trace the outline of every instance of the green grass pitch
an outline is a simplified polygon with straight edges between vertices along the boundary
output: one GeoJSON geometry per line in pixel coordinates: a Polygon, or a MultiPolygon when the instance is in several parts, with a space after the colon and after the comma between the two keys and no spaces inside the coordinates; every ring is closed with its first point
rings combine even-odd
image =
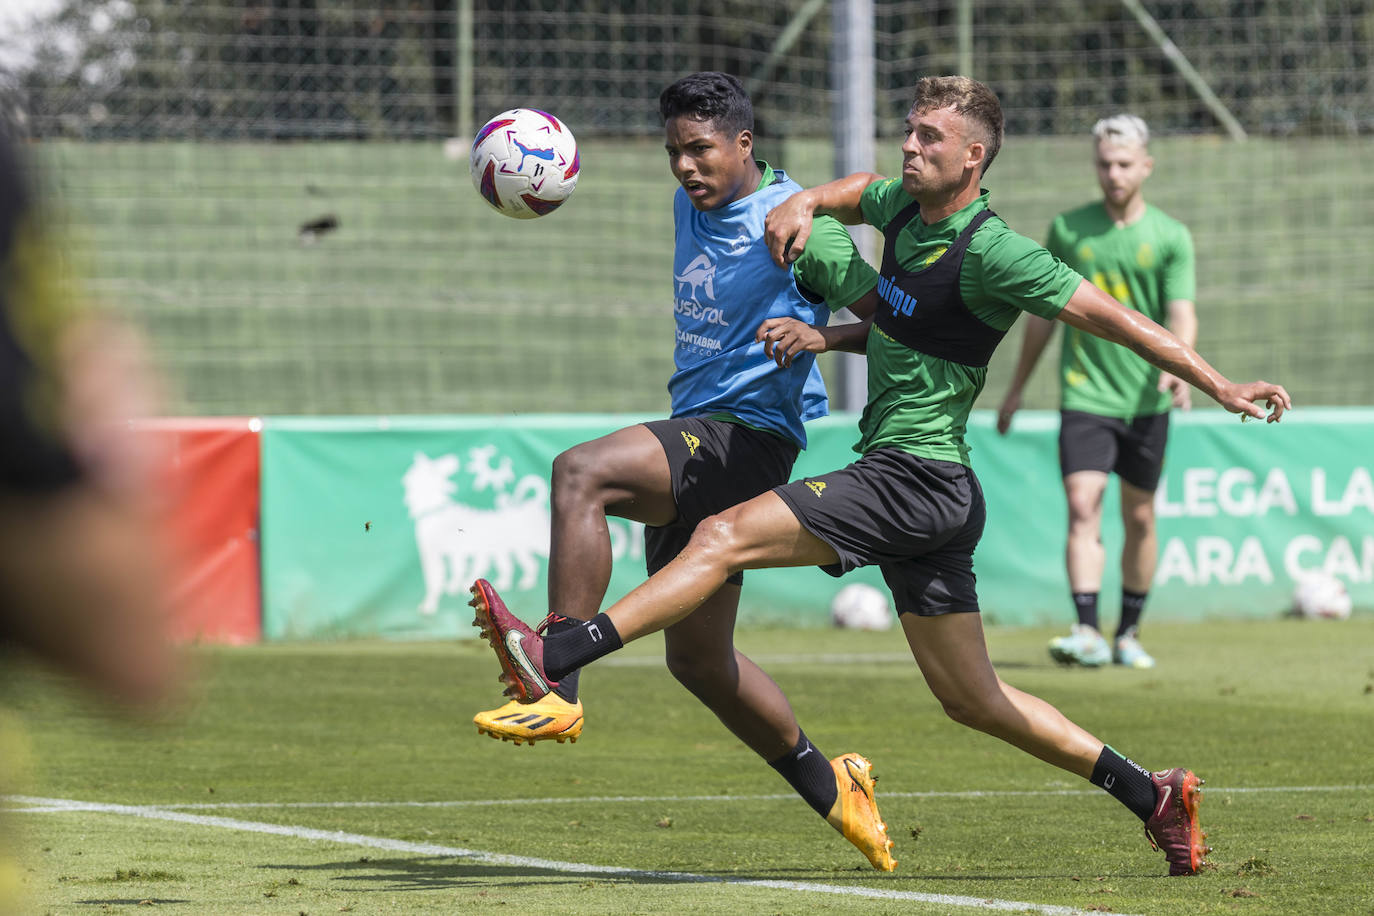
{"type": "Polygon", "coordinates": [[[18,840],[30,913],[274,914],[483,912],[594,913],[850,913],[1107,912],[1149,914],[1369,914],[1374,897],[1374,619],[1361,614],[1347,623],[1272,621],[1153,625],[1145,632],[1161,666],[1152,672],[1060,670],[1045,657],[1046,629],[991,629],[990,652],[1005,680],[1046,699],[1147,767],[1188,765],[1209,781],[1202,811],[1216,867],[1191,879],[1168,879],[1134,817],[1093,787],[944,718],[895,633],[750,630],[738,640],[783,685],[810,737],[830,756],[854,749],[872,758],[899,868],[880,875],[674,682],[662,666],[658,639],[645,640],[586,671],[587,729],[577,745],[518,747],[477,735],[469,716],[499,698],[495,665],[483,643],[282,645],[197,651],[198,678],[182,711],[152,725],[117,720],[60,680],[26,665],[9,665],[0,680],[6,757],[33,761],[22,784],[7,765],[0,835],[18,840]]]}

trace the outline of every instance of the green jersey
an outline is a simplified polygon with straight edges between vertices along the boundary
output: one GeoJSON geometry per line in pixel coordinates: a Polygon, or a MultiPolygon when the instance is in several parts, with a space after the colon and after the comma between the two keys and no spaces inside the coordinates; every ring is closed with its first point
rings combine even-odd
{"type": "MultiPolygon", "coordinates": [[[[1124,305],[1163,325],[1169,301],[1195,299],[1195,263],[1192,239],[1186,226],[1148,204],[1142,217],[1125,227],[1116,226],[1099,200],[1059,215],[1050,226],[1046,248],[1124,305]]],[[[1159,370],[1128,348],[1070,327],[1066,331],[1061,353],[1061,407],[1121,419],[1164,413],[1170,409],[1171,395],[1158,389],[1159,370]]]]}
{"type": "MultiPolygon", "coordinates": [[[[905,345],[880,331],[875,325],[867,337],[868,401],[860,421],[861,438],[854,450],[864,454],[880,447],[895,447],[920,457],[969,464],[965,432],[969,413],[986,380],[986,366],[972,366],[928,355],[905,345]]],[[[1023,310],[1047,318],[1055,318],[1083,279],[1035,242],[1012,231],[1001,218],[991,217],[972,235],[959,272],[958,291],[969,314],[993,329],[1004,332],[1023,310]]],[[[894,252],[897,262],[909,272],[935,265],[978,213],[988,209],[988,192],[957,212],[928,226],[917,216],[901,228],[887,225],[913,202],[897,178],[871,183],[862,194],[861,205],[865,221],[888,234],[897,230],[894,252]]]]}

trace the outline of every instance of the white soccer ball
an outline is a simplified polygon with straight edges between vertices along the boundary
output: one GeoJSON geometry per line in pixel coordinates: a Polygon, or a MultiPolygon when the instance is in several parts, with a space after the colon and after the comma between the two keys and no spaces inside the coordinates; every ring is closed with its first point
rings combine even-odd
{"type": "Polygon", "coordinates": [[[1305,574],[1298,582],[1293,593],[1292,611],[1295,615],[1312,619],[1348,619],[1351,613],[1353,603],[1342,579],[1321,571],[1305,574]]]}
{"type": "Polygon", "coordinates": [[[833,598],[830,605],[831,618],[834,625],[841,628],[869,630],[889,630],[893,625],[894,613],[887,596],[882,590],[864,583],[853,583],[842,588],[833,598]]]}
{"type": "Polygon", "coordinates": [[[503,112],[490,120],[479,130],[471,147],[470,172],[474,185],[485,200],[497,211],[516,219],[530,219],[545,215],[560,206],[575,191],[580,171],[580,160],[576,142],[570,129],[555,116],[534,109],[518,108],[503,112]]]}

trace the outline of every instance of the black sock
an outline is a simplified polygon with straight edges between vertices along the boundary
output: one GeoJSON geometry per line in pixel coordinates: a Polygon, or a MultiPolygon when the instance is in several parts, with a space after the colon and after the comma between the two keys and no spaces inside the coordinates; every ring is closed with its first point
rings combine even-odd
{"type": "Polygon", "coordinates": [[[543,665],[545,674],[552,680],[558,681],[575,670],[622,647],[623,643],[610,618],[605,613],[599,613],[591,621],[581,622],[561,633],[545,636],[543,644],[543,665]]]}
{"type": "Polygon", "coordinates": [[[770,763],[810,806],[824,818],[829,814],[838,796],[838,790],[834,772],[829,762],[799,729],[799,738],[792,750],[770,763]]]}
{"type": "Polygon", "coordinates": [[[1098,620],[1098,592],[1072,592],[1072,599],[1075,606],[1079,624],[1099,629],[1098,620]]]}
{"type": "Polygon", "coordinates": [[[1090,783],[1102,788],[1132,811],[1144,821],[1148,820],[1154,808],[1156,797],[1156,789],[1148,771],[1109,746],[1104,746],[1090,777],[1090,783]]]}
{"type": "MultiPolygon", "coordinates": [[[[570,704],[577,702],[580,676],[580,669],[576,669],[560,678],[555,693],[570,704]]],[[[562,633],[580,626],[582,621],[572,618],[568,618],[560,616],[551,621],[546,630],[546,636],[562,633]]]]}
{"type": "Polygon", "coordinates": [[[1119,640],[1129,630],[1138,628],[1140,618],[1149,592],[1139,593],[1122,589],[1121,614],[1116,636],[1119,640]]]}

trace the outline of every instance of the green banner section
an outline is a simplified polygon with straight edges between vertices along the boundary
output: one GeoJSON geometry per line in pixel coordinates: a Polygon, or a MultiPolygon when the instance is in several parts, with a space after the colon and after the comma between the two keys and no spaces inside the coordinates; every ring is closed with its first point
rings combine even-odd
{"type": "MultiPolygon", "coordinates": [[[[549,527],[549,468],[558,452],[643,418],[623,415],[288,418],[266,419],[262,437],[263,633],[268,640],[370,636],[421,638],[473,636],[466,588],[477,576],[491,580],[516,612],[532,623],[545,615],[549,527]]],[[[1287,608],[1296,577],[1321,569],[1343,579],[1359,607],[1374,604],[1374,491],[1369,462],[1374,453],[1374,412],[1358,410],[1295,412],[1278,425],[1246,423],[1215,410],[1175,415],[1164,479],[1158,495],[1160,566],[1148,613],[1155,618],[1185,618],[1211,614],[1271,616],[1287,608]]],[[[988,501],[988,527],[975,560],[985,617],[999,623],[1067,622],[1071,616],[1063,560],[1066,514],[1057,463],[1057,413],[1025,411],[1008,437],[995,434],[990,413],[978,412],[970,429],[973,459],[988,501]]],[[[882,586],[878,570],[866,569],[837,580],[813,568],[746,572],[741,622],[811,626],[828,624],[830,599],[841,586],[855,580],[882,586]]],[[[811,446],[798,463],[796,476],[831,470],[854,460],[855,416],[839,415],[809,424],[811,446]]],[[[608,602],[644,580],[642,525],[609,519],[615,562],[608,602]]],[[[1104,591],[1104,619],[1113,620],[1121,530],[1115,484],[1105,498],[1103,536],[1109,559],[1104,591]]]]}
{"type": "MultiPolygon", "coordinates": [[[[1279,425],[1240,421],[1238,417],[1215,409],[1173,413],[1163,478],[1155,500],[1160,559],[1147,611],[1147,620],[1222,615],[1268,617],[1287,611],[1298,579],[1319,571],[1343,581],[1357,608],[1374,606],[1374,412],[1366,409],[1309,409],[1289,413],[1279,425]]],[[[1020,415],[1007,438],[996,435],[991,412],[978,412],[970,433],[974,461],[988,501],[988,528],[976,556],[980,595],[986,617],[1009,624],[1072,620],[1063,556],[1066,533],[1066,509],[1057,460],[1058,414],[1049,411],[1020,415]]],[[[1119,559],[1123,540],[1118,485],[1113,477],[1103,503],[1103,540],[1108,558],[1102,593],[1104,625],[1114,626],[1120,590],[1119,559]]]]}

